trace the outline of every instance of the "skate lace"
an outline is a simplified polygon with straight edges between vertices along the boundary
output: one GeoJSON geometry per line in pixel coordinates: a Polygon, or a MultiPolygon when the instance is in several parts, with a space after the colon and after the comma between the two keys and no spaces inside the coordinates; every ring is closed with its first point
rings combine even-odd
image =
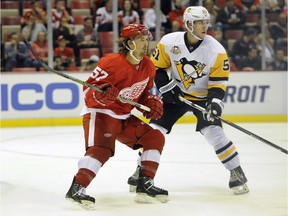
{"type": "Polygon", "coordinates": [[[163,191],[164,191],[164,189],[157,187],[153,185],[153,186],[156,190],[163,191]]]}
{"type": "Polygon", "coordinates": [[[232,170],[231,172],[231,176],[230,181],[237,181],[237,180],[241,182],[244,182],[245,177],[244,176],[241,171],[240,171],[236,169],[237,170],[232,170]]]}
{"type": "Polygon", "coordinates": [[[154,180],[150,179],[146,181],[148,182],[145,183],[145,185],[149,185],[150,186],[146,189],[154,188],[156,190],[160,191],[164,191],[164,189],[154,186],[154,180]]]}
{"type": "Polygon", "coordinates": [[[75,196],[76,195],[84,197],[87,196],[86,193],[86,191],[84,187],[81,187],[71,196],[75,196]]]}
{"type": "Polygon", "coordinates": [[[235,172],[236,171],[231,171],[231,175],[230,180],[231,181],[233,182],[238,180],[237,175],[235,172]]]}
{"type": "Polygon", "coordinates": [[[154,185],[154,181],[152,179],[148,179],[145,183],[145,184],[147,187],[147,189],[149,189],[153,187],[154,185]]]}

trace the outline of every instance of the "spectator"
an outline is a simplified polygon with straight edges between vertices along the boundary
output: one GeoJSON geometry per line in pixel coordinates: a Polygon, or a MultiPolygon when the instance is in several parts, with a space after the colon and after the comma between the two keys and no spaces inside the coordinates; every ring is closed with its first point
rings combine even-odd
{"type": "Polygon", "coordinates": [[[120,10],[118,13],[118,18],[120,26],[121,29],[122,27],[128,24],[135,23],[140,23],[140,21],[138,13],[134,10],[133,11],[131,0],[124,0],[123,5],[123,10],[120,10]]]}
{"type": "Polygon", "coordinates": [[[81,66],[80,70],[81,72],[85,71],[89,71],[89,72],[93,71],[96,67],[98,62],[99,62],[99,57],[96,55],[92,55],[89,59],[88,63],[87,61],[83,66],[81,66]]]}
{"type": "Polygon", "coordinates": [[[65,38],[67,42],[67,46],[68,46],[74,49],[75,47],[75,36],[74,31],[71,25],[72,24],[69,24],[67,19],[66,17],[62,17],[60,21],[60,24],[58,28],[54,28],[53,31],[53,46],[56,47],[58,46],[57,40],[60,35],[61,35],[65,38]]]}
{"type": "Polygon", "coordinates": [[[13,71],[11,70],[15,67],[24,67],[28,66],[29,62],[27,62],[27,59],[29,59],[29,54],[28,50],[26,46],[23,42],[19,41],[19,37],[18,33],[14,33],[11,33],[10,40],[11,43],[6,46],[5,50],[6,62],[5,67],[5,71],[13,71]]]}
{"type": "Polygon", "coordinates": [[[280,14],[281,10],[280,5],[279,6],[279,1],[277,0],[266,0],[266,10],[269,12],[279,12],[280,14]]]}
{"type": "Polygon", "coordinates": [[[172,5],[171,0],[161,0],[161,10],[164,14],[166,17],[167,18],[169,18],[169,14],[172,10],[172,5]]]}
{"type": "Polygon", "coordinates": [[[132,0],[132,6],[133,10],[135,10],[138,14],[140,22],[141,24],[143,19],[144,13],[141,7],[140,6],[140,0],[132,0]]]}
{"type": "Polygon", "coordinates": [[[256,40],[257,45],[257,49],[260,51],[261,55],[261,56],[265,57],[266,67],[265,69],[267,70],[271,70],[272,69],[271,65],[274,60],[275,56],[274,48],[274,41],[271,37],[268,31],[266,31],[265,37],[266,35],[265,42],[265,46],[263,51],[262,46],[262,35],[261,33],[257,35],[256,40]]]}
{"type": "Polygon", "coordinates": [[[94,28],[93,30],[93,24],[92,17],[88,17],[90,16],[86,17],[85,16],[83,27],[77,34],[76,37],[76,44],[75,55],[77,63],[77,65],[80,65],[80,58],[79,60],[80,50],[82,48],[92,48],[97,47],[98,41],[97,32],[94,28]]]}
{"type": "Polygon", "coordinates": [[[209,28],[211,28],[216,25],[216,19],[218,12],[219,8],[216,6],[214,1],[212,0],[205,0],[204,2],[204,6],[210,14],[210,19],[209,28]]]}
{"type": "Polygon", "coordinates": [[[53,28],[59,28],[61,19],[64,18],[69,22],[67,23],[73,23],[74,19],[73,18],[68,12],[65,6],[65,0],[56,0],[55,3],[55,9],[52,9],[52,24],[53,28]]]}
{"type": "Polygon", "coordinates": [[[28,24],[30,15],[33,14],[35,18],[35,22],[38,23],[42,23],[40,24],[46,25],[47,21],[47,16],[46,12],[41,6],[41,1],[37,0],[33,0],[32,2],[31,0],[31,9],[27,10],[24,14],[21,19],[21,23],[22,27],[23,27],[28,24]]]}
{"type": "Polygon", "coordinates": [[[64,71],[62,70],[67,71],[69,67],[70,68],[71,68],[75,66],[75,57],[74,52],[72,48],[66,47],[66,44],[67,42],[63,36],[59,36],[58,40],[57,38],[58,46],[58,47],[54,49],[54,56],[56,56],[56,58],[54,62],[56,64],[53,66],[59,70],[64,71]]]}
{"type": "Polygon", "coordinates": [[[240,64],[239,69],[245,71],[250,71],[261,70],[261,58],[259,54],[257,49],[253,47],[248,49],[248,56],[246,56],[242,59],[240,61],[239,66],[240,64]]]}
{"type": "MultiPolygon", "coordinates": [[[[154,6],[155,8],[155,0],[151,0],[151,5],[149,9],[145,11],[144,16],[143,23],[150,31],[151,32],[155,32],[156,22],[156,12],[154,6]]],[[[161,26],[165,29],[166,29],[167,23],[168,22],[166,16],[160,11],[161,26]]]]}
{"type": "Polygon", "coordinates": [[[260,1],[262,0],[244,0],[246,1],[240,0],[236,0],[234,1],[236,6],[240,8],[240,9],[246,11],[244,12],[256,13],[260,12],[260,1]]]}
{"type": "Polygon", "coordinates": [[[113,16],[112,12],[113,6],[113,0],[105,0],[105,6],[98,8],[96,12],[95,30],[99,32],[102,31],[113,31],[113,23],[112,25],[113,20],[113,16]]]}
{"type": "Polygon", "coordinates": [[[284,50],[282,49],[277,49],[275,52],[275,59],[272,63],[271,66],[273,71],[274,70],[282,70],[287,71],[287,61],[284,59],[286,58],[284,54],[284,50]]]}
{"type": "Polygon", "coordinates": [[[174,3],[175,9],[170,12],[169,15],[169,20],[172,27],[172,32],[179,31],[183,31],[185,29],[183,19],[183,14],[186,8],[182,6],[182,0],[174,0],[174,3]]]}
{"type": "Polygon", "coordinates": [[[240,65],[238,63],[243,57],[247,56],[248,52],[248,51],[250,48],[254,48],[257,46],[255,40],[257,35],[257,31],[255,29],[249,28],[246,32],[245,30],[243,37],[239,40],[235,42],[230,53],[231,56],[238,69],[240,65]]]}
{"type": "Polygon", "coordinates": [[[93,24],[92,17],[85,17],[84,19],[83,28],[77,33],[76,38],[77,46],[81,48],[86,48],[95,47],[97,43],[97,32],[93,28],[93,24]]]}
{"type": "Polygon", "coordinates": [[[221,43],[224,48],[225,48],[227,52],[229,52],[227,40],[224,39],[224,35],[222,29],[219,27],[217,27],[213,32],[213,36],[217,41],[221,43]]]}
{"type": "Polygon", "coordinates": [[[36,18],[34,14],[32,13],[28,15],[28,19],[27,20],[26,25],[22,30],[22,34],[25,40],[30,42],[34,42],[36,41],[38,37],[38,33],[41,32],[47,32],[47,30],[45,26],[42,23],[36,22],[36,18]]]}
{"type": "Polygon", "coordinates": [[[269,23],[269,31],[271,35],[271,36],[275,41],[275,49],[278,49],[283,47],[287,47],[287,34],[288,36],[287,29],[287,18],[284,13],[285,12],[279,13],[277,20],[278,22],[269,23]]]}
{"type": "MultiPolygon", "coordinates": [[[[40,58],[43,62],[47,64],[48,62],[48,48],[47,37],[46,32],[42,31],[40,31],[37,36],[37,40],[31,43],[31,46],[35,52],[40,58]]],[[[33,55],[30,50],[29,54],[31,59],[30,60],[29,67],[35,67],[37,71],[40,71],[41,64],[38,62],[34,55],[33,55]]]]}
{"type": "Polygon", "coordinates": [[[245,23],[246,19],[244,11],[235,6],[234,0],[226,0],[226,5],[225,7],[220,9],[217,16],[216,21],[218,23],[221,25],[224,32],[228,29],[245,29],[245,23]]]}
{"type": "Polygon", "coordinates": [[[67,65],[63,64],[62,59],[63,58],[59,55],[54,55],[54,59],[53,66],[55,70],[60,71],[66,71],[67,65]]]}

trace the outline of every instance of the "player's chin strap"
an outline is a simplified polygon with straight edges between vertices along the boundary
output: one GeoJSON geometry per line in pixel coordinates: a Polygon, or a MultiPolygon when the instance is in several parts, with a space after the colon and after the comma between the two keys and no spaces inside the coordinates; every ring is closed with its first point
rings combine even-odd
{"type": "Polygon", "coordinates": [[[133,45],[134,45],[134,49],[132,51],[126,44],[125,46],[129,51],[130,54],[133,59],[139,63],[140,63],[140,61],[144,58],[142,57],[141,59],[137,59],[134,55],[133,53],[136,49],[136,45],[134,41],[132,41],[133,45]]]}
{"type": "Polygon", "coordinates": [[[203,40],[203,38],[198,37],[195,33],[194,31],[193,24],[192,22],[191,27],[192,29],[189,28],[187,23],[189,22],[185,23],[185,26],[188,31],[197,39],[199,40],[203,40]]]}

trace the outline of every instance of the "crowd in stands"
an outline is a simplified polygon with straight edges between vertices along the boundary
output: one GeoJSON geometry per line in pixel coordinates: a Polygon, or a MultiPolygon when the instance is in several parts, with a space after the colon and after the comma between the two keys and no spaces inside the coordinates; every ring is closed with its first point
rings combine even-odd
{"type": "MultiPolygon", "coordinates": [[[[217,39],[226,49],[230,57],[231,71],[253,71],[262,69],[261,54],[265,53],[266,70],[287,70],[287,22],[288,10],[284,0],[266,0],[265,35],[265,46],[263,51],[262,43],[263,37],[261,30],[261,0],[203,0],[203,5],[209,11],[211,18],[208,33],[217,39]]],[[[109,36],[100,36],[104,32],[113,32],[113,0],[51,0],[52,5],[53,51],[53,68],[62,71],[77,71],[90,70],[96,65],[99,58],[111,49],[104,49],[102,38],[107,42],[109,36]],[[92,48],[98,51],[91,58],[82,56],[83,50],[92,48]]],[[[47,0],[21,0],[17,1],[3,0],[1,6],[1,71],[9,72],[21,67],[34,68],[36,72],[44,70],[27,48],[23,41],[28,41],[44,63],[48,63],[47,23],[48,19],[46,10],[47,0]],[[16,3],[17,14],[5,14],[5,5],[9,5],[8,2],[16,3]],[[17,21],[11,24],[8,19],[17,21]]],[[[126,24],[137,22],[142,23],[154,34],[156,22],[155,0],[118,0],[118,22],[119,30],[126,24]]],[[[161,35],[171,32],[185,30],[182,16],[186,7],[200,4],[198,0],[161,0],[161,35]]],[[[110,39],[111,48],[114,42],[110,39]]],[[[11,9],[12,5],[7,7],[11,9]]]]}

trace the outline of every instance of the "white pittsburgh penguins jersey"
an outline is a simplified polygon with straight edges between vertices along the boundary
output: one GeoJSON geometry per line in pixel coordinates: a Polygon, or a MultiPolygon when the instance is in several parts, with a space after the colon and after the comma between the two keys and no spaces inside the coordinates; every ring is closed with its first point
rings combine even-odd
{"type": "Polygon", "coordinates": [[[217,89],[224,93],[220,97],[223,97],[225,92],[230,72],[230,67],[228,57],[225,49],[218,41],[209,35],[206,35],[200,46],[191,52],[190,51],[185,42],[184,36],[186,32],[175,32],[166,35],[161,39],[152,55],[151,59],[153,62],[156,68],[166,69],[171,71],[171,78],[176,80],[179,86],[185,94],[185,99],[196,100],[207,100],[208,89],[217,89]]]}

